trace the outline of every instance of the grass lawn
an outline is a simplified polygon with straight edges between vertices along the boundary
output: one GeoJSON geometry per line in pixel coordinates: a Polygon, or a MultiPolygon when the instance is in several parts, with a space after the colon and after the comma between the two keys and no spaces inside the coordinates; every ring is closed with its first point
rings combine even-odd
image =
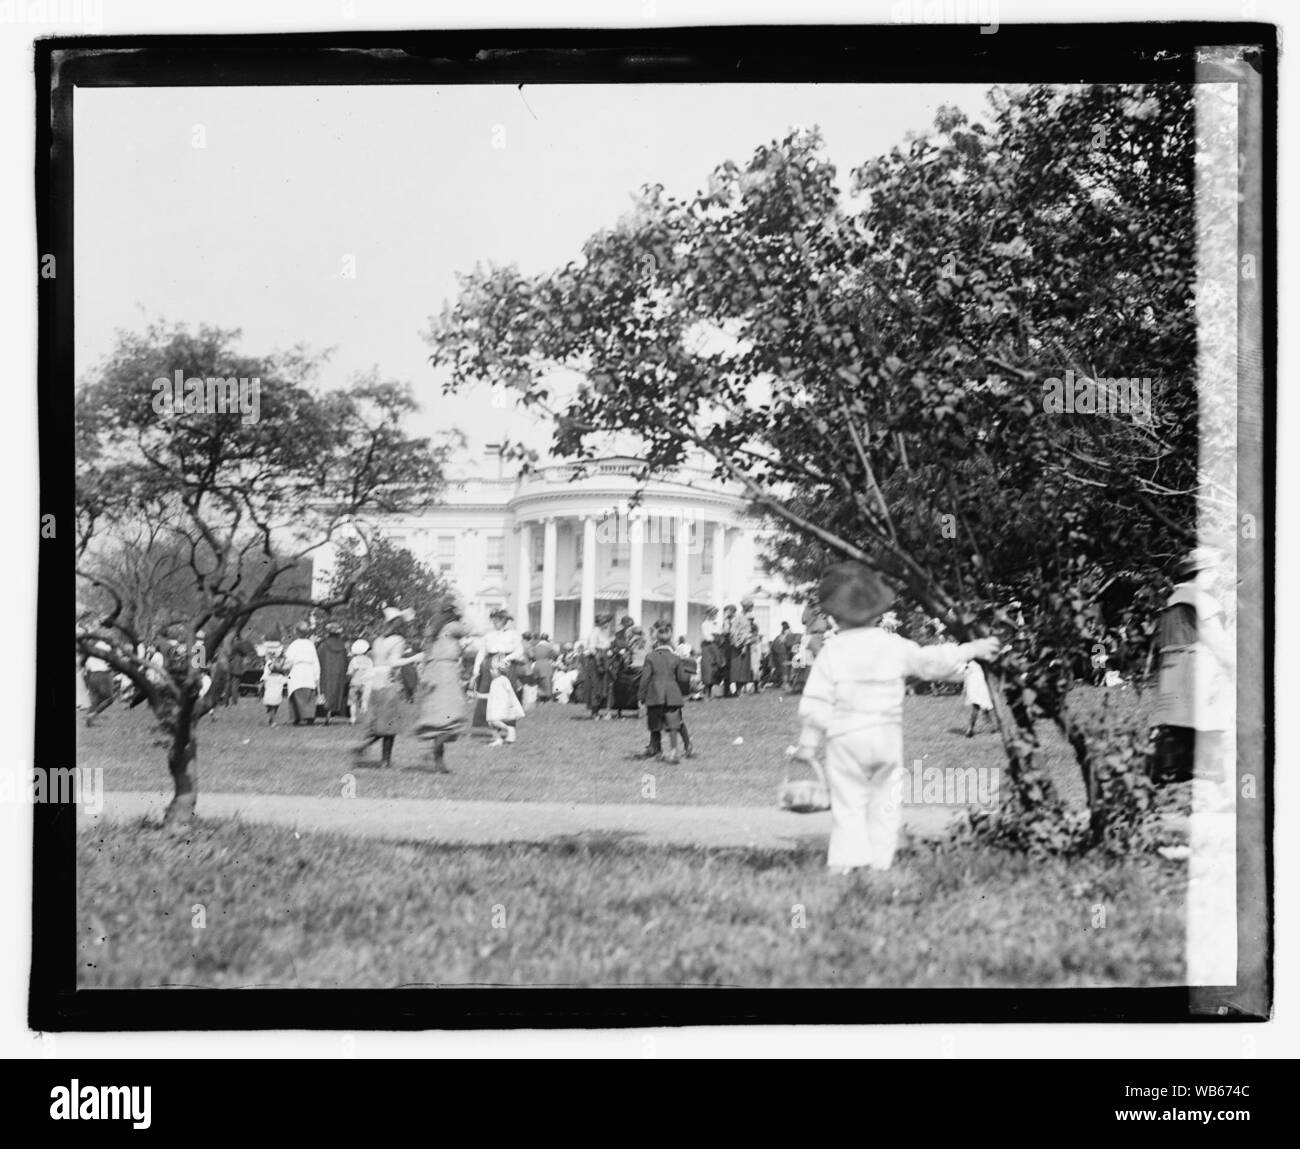
{"type": "MultiPolygon", "coordinates": [[[[361,727],[266,725],[263,707],[251,699],[201,722],[199,748],[199,811],[204,791],[338,795],[350,774],[358,797],[404,797],[608,803],[638,803],[645,764],[632,757],[646,745],[644,719],[590,722],[581,706],[542,705],[520,724],[520,740],[514,747],[490,749],[479,732],[448,747],[449,777],[414,769],[424,763],[427,749],[414,739],[398,739],[393,770],[380,772],[376,747],[367,766],[357,767],[349,753],[361,727]]],[[[686,714],[699,756],[674,766],[656,764],[658,802],[669,805],[771,806],[784,767],[782,752],[797,736],[797,696],[770,691],[733,700],[688,704],[686,714]]],[[[117,704],[93,727],[78,730],[78,766],[103,768],[106,789],[171,792],[163,748],[158,744],[153,722],[142,706],[131,712],[117,704]]],[[[905,757],[929,767],[1002,767],[1003,759],[997,734],[982,730],[973,740],[963,738],[966,716],[958,696],[908,696],[905,707],[905,757]]],[[[1061,790],[1075,803],[1083,803],[1082,787],[1072,753],[1052,728],[1042,727],[1046,766],[1061,790]]],[[[1105,695],[1136,723],[1140,704],[1132,692],[1084,690],[1077,692],[1082,707],[1095,711],[1105,695]]]]}
{"type": "Polygon", "coordinates": [[[1183,979],[1185,867],[1156,858],[1031,861],[1021,856],[950,843],[911,845],[888,874],[829,878],[821,850],[773,851],[647,848],[607,839],[470,848],[388,843],[229,822],[202,825],[189,842],[141,825],[111,824],[82,832],[79,849],[79,974],[82,987],[391,987],[420,984],[921,987],[1167,986],[1183,979]],[[198,904],[207,918],[203,929],[193,925],[198,904]]]}

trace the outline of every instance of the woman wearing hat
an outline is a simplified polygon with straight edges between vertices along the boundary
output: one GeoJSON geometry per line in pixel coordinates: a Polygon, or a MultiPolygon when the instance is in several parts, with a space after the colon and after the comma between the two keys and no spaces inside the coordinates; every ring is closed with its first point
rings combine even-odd
{"type": "Polygon", "coordinates": [[[342,635],[342,626],[331,621],[326,628],[326,635],[316,646],[320,672],[320,693],[325,713],[325,722],[327,726],[332,715],[346,716],[348,711],[348,680],[347,669],[349,655],[347,645],[342,635]]]}
{"type": "Polygon", "coordinates": [[[320,665],[316,647],[310,639],[312,628],[310,623],[305,620],[298,623],[295,629],[297,637],[289,644],[284,653],[284,662],[288,669],[288,685],[291,719],[294,726],[314,723],[320,678],[320,665]]]}
{"type": "Polygon", "coordinates": [[[473,679],[478,699],[473,718],[473,727],[479,729],[489,729],[487,717],[486,695],[490,692],[492,681],[491,665],[494,657],[501,656],[512,687],[518,695],[519,675],[524,659],[522,636],[514,627],[511,615],[503,608],[496,608],[488,616],[493,627],[484,635],[477,654],[473,670],[473,679]]]}
{"type": "Polygon", "coordinates": [[[718,607],[710,606],[706,611],[701,626],[700,674],[704,700],[711,699],[713,686],[724,676],[722,669],[725,662],[719,641],[720,624],[718,620],[718,607]]]}
{"type": "Polygon", "coordinates": [[[353,751],[359,757],[376,741],[382,741],[382,767],[391,767],[393,746],[396,736],[408,728],[411,712],[400,678],[400,668],[421,661],[422,653],[408,654],[407,632],[414,612],[385,606],[383,627],[373,646],[373,668],[371,673],[368,738],[353,751]]]}
{"type": "Polygon", "coordinates": [[[754,641],[753,601],[747,598],[742,600],[740,613],[733,613],[729,621],[729,650],[730,656],[729,677],[737,696],[745,691],[754,681],[751,651],[754,641]]]}
{"type": "Polygon", "coordinates": [[[636,713],[639,709],[638,695],[641,669],[646,651],[644,636],[630,615],[622,615],[610,645],[610,684],[608,704],[614,715],[621,719],[626,709],[636,713]]]}
{"type": "Polygon", "coordinates": [[[595,616],[593,628],[586,640],[582,684],[584,699],[593,720],[599,719],[608,701],[611,683],[612,614],[602,612],[595,616]]]}
{"type": "Polygon", "coordinates": [[[1180,561],[1174,571],[1178,581],[1158,620],[1159,670],[1157,702],[1151,723],[1157,728],[1154,774],[1157,782],[1178,782],[1198,778],[1217,783],[1222,781],[1225,735],[1231,720],[1234,657],[1225,626],[1223,609],[1210,591],[1219,556],[1208,548],[1198,546],[1180,561]]]}
{"type": "Polygon", "coordinates": [[[455,608],[449,605],[444,608],[430,629],[435,635],[426,647],[421,675],[421,696],[419,713],[413,732],[432,746],[432,771],[436,773],[451,773],[445,763],[445,745],[458,739],[467,726],[467,703],[461,673],[462,640],[470,634],[455,608]]]}

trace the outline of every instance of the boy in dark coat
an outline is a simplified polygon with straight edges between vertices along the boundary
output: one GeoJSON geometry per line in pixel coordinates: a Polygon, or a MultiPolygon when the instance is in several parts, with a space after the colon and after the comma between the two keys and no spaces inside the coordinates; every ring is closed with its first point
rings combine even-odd
{"type": "Polygon", "coordinates": [[[693,756],[690,740],[682,719],[684,696],[690,685],[685,666],[672,647],[672,626],[661,623],[653,629],[654,649],[646,656],[640,677],[638,701],[647,707],[647,720],[650,733],[650,743],[645,753],[645,757],[662,757],[665,762],[675,763],[680,760],[677,747],[680,733],[687,757],[693,756]],[[662,753],[662,734],[668,732],[669,746],[667,754],[662,753]]]}

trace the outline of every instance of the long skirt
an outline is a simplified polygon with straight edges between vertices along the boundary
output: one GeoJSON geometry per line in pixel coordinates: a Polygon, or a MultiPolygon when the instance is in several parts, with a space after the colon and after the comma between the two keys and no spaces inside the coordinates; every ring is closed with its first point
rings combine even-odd
{"type": "Polygon", "coordinates": [[[300,688],[290,693],[290,703],[292,719],[295,723],[302,722],[313,723],[316,713],[317,691],[310,688],[300,688]]]}
{"type": "Polygon", "coordinates": [[[603,654],[592,654],[585,657],[582,687],[583,701],[593,714],[598,713],[607,705],[611,681],[611,677],[608,657],[603,654]]]}
{"type": "Polygon", "coordinates": [[[724,657],[718,644],[714,640],[702,643],[700,671],[702,682],[706,688],[711,687],[725,676],[721,673],[723,669],[724,657]]]}
{"type": "Polygon", "coordinates": [[[738,685],[748,684],[754,680],[752,668],[751,651],[750,646],[738,647],[733,646],[730,659],[730,681],[738,685]]]}
{"type": "Polygon", "coordinates": [[[407,732],[412,716],[412,707],[406,700],[400,683],[372,688],[369,701],[368,728],[371,735],[377,737],[395,736],[407,732]]]}
{"type": "Polygon", "coordinates": [[[466,727],[466,701],[457,684],[439,683],[426,693],[422,701],[413,731],[416,736],[427,739],[442,738],[446,741],[455,741],[466,727]]]}
{"type": "Polygon", "coordinates": [[[621,669],[613,683],[611,709],[618,711],[630,710],[636,712],[639,708],[638,698],[640,679],[640,669],[628,666],[621,669]]]}

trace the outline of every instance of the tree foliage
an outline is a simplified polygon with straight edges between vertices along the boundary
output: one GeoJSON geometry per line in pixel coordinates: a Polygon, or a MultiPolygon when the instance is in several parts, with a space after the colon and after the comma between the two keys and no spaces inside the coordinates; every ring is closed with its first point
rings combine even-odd
{"type": "MultiPolygon", "coordinates": [[[[484,380],[511,387],[556,418],[555,451],[586,458],[612,433],[636,435],[648,475],[701,450],[787,533],[779,557],[787,575],[807,582],[830,557],[856,557],[875,566],[959,638],[995,628],[1010,645],[991,677],[1016,793],[1024,809],[1064,816],[1052,786],[1037,767],[1036,721],[1046,715],[1063,726],[1096,796],[1089,736],[1070,716],[1066,697],[1081,656],[1101,643],[1117,662],[1141,658],[1170,559],[1194,540],[1198,424],[1195,379],[1193,160],[1196,140],[1187,86],[995,89],[987,124],[942,109],[932,132],[856,168],[846,197],[817,130],[799,130],[757,150],[746,164],[722,163],[697,195],[680,199],[647,187],[630,216],[588,240],[579,258],[551,274],[527,278],[511,267],[477,269],[429,329],[433,363],[449,368],[451,387],[484,380]],[[1078,379],[1150,379],[1151,418],[1049,411],[1044,396],[1069,371],[1078,379]],[[558,366],[580,371],[582,382],[562,392],[551,382],[558,366]]],[[[1094,807],[1093,834],[1101,834],[1104,812],[1094,807]]]]}
{"type": "Polygon", "coordinates": [[[412,633],[424,634],[439,615],[443,606],[452,602],[453,594],[448,585],[432,567],[416,558],[408,549],[381,538],[372,541],[367,550],[357,537],[340,540],[331,587],[331,598],[347,600],[330,610],[330,620],[342,624],[346,634],[357,636],[374,631],[385,605],[414,611],[412,633]]]}
{"type": "Polygon", "coordinates": [[[447,447],[405,434],[403,423],[417,407],[408,387],[369,372],[346,390],[322,391],[312,384],[321,360],[302,350],[258,358],[238,353],[239,332],[204,326],[196,330],[156,323],[141,333],[120,333],[117,346],[91,378],[79,385],[75,401],[77,448],[76,503],[78,574],[109,604],[96,618],[79,623],[75,642],[81,655],[97,655],[130,679],[146,699],[170,738],[169,765],[177,788],[168,819],[184,821],[194,813],[195,724],[217,692],[200,699],[202,670],[190,660],[173,660],[161,675],[143,657],[140,613],[99,557],[142,528],[156,532],[155,544],[170,556],[169,584],[186,610],[178,635],[191,650],[201,630],[210,652],[257,611],[279,606],[309,609],[323,604],[286,585],[305,559],[341,531],[366,534],[371,516],[417,509],[431,500],[439,485],[447,447]],[[178,369],[184,377],[258,379],[260,399],[256,419],[239,410],[159,411],[154,381],[170,379],[178,369]]]}

